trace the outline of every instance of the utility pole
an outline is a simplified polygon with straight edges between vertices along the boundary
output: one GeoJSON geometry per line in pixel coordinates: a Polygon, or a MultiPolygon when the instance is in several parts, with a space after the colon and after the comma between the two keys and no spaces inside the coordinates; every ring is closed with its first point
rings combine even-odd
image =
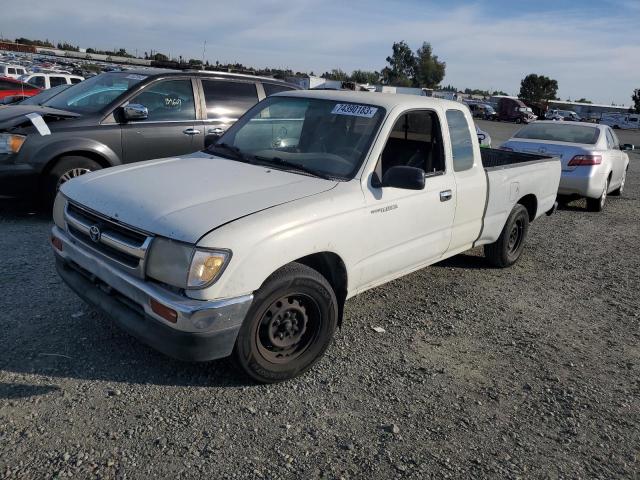
{"type": "Polygon", "coordinates": [[[202,65],[204,66],[205,59],[206,45],[206,41],[205,39],[203,46],[202,61],[202,65]]]}

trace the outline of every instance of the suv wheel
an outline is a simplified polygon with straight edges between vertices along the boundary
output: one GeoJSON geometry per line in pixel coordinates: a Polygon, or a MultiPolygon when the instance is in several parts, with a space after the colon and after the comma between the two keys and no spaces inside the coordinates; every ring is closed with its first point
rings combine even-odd
{"type": "Polygon", "coordinates": [[[86,157],[76,156],[64,156],[59,159],[44,180],[44,187],[43,198],[47,207],[52,205],[59,188],[67,181],[79,176],[102,168],[98,163],[93,160],[86,157]]]}

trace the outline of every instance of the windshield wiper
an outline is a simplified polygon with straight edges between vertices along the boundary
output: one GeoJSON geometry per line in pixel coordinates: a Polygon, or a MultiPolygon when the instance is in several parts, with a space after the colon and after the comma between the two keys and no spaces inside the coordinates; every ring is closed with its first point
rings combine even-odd
{"type": "Polygon", "coordinates": [[[304,173],[328,180],[333,180],[333,177],[323,172],[313,169],[304,166],[297,163],[286,160],[280,157],[272,157],[254,156],[255,159],[263,163],[271,164],[275,164],[279,166],[286,167],[287,169],[296,171],[304,173]]]}
{"type": "Polygon", "coordinates": [[[243,154],[241,150],[237,147],[228,144],[224,142],[220,143],[216,143],[210,146],[209,149],[214,149],[216,148],[224,150],[230,153],[233,158],[234,159],[242,162],[251,163],[248,157],[243,154]]]}

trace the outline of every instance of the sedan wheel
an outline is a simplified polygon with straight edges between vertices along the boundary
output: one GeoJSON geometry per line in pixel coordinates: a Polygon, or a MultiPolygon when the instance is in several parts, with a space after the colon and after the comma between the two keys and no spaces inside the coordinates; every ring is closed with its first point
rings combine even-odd
{"type": "Polygon", "coordinates": [[[605,184],[603,192],[599,198],[587,198],[586,200],[587,206],[587,210],[594,212],[599,212],[603,210],[606,202],[607,197],[607,193],[609,186],[609,180],[607,180],[605,184]]]}
{"type": "Polygon", "coordinates": [[[91,170],[87,168],[74,168],[67,171],[62,174],[59,178],[56,187],[58,191],[62,184],[63,184],[67,181],[90,172],[91,170]]]}

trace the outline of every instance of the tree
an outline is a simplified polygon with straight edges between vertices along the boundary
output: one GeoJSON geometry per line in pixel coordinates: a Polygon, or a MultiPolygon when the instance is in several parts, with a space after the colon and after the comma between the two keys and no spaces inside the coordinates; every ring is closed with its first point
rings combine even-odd
{"type": "Polygon", "coordinates": [[[331,72],[327,72],[323,73],[321,77],[325,79],[330,80],[346,81],[348,80],[348,76],[346,72],[345,72],[340,69],[332,69],[331,72]]]}
{"type": "Polygon", "coordinates": [[[635,89],[633,94],[632,95],[632,99],[634,103],[634,107],[635,113],[640,113],[640,89],[635,89]]]}
{"type": "Polygon", "coordinates": [[[575,101],[581,103],[593,104],[591,103],[593,102],[583,97],[575,101]]]}
{"type": "Polygon", "coordinates": [[[372,71],[354,70],[351,75],[349,79],[354,82],[364,84],[374,84],[379,82],[380,78],[380,73],[376,71],[372,71]]]}
{"type": "Polygon", "coordinates": [[[433,54],[431,43],[423,42],[423,45],[416,52],[415,64],[414,83],[421,87],[434,88],[438,86],[445,76],[446,63],[439,61],[438,56],[433,54]]]}
{"type": "Polygon", "coordinates": [[[498,95],[507,96],[509,95],[505,92],[500,90],[496,90],[494,91],[493,91],[492,95],[494,96],[498,95]]]}
{"type": "Polygon", "coordinates": [[[390,66],[384,68],[382,72],[384,83],[397,86],[412,86],[414,83],[414,78],[417,64],[416,59],[411,49],[406,42],[400,41],[393,44],[392,48],[393,54],[385,59],[390,66]]]}
{"type": "Polygon", "coordinates": [[[557,93],[558,85],[557,81],[542,75],[532,74],[528,74],[521,82],[520,92],[518,96],[520,99],[534,103],[541,103],[550,100],[555,99],[557,93]]]}
{"type": "Polygon", "coordinates": [[[150,57],[151,60],[160,61],[167,61],[170,59],[165,55],[159,52],[154,54],[150,57]]]}

